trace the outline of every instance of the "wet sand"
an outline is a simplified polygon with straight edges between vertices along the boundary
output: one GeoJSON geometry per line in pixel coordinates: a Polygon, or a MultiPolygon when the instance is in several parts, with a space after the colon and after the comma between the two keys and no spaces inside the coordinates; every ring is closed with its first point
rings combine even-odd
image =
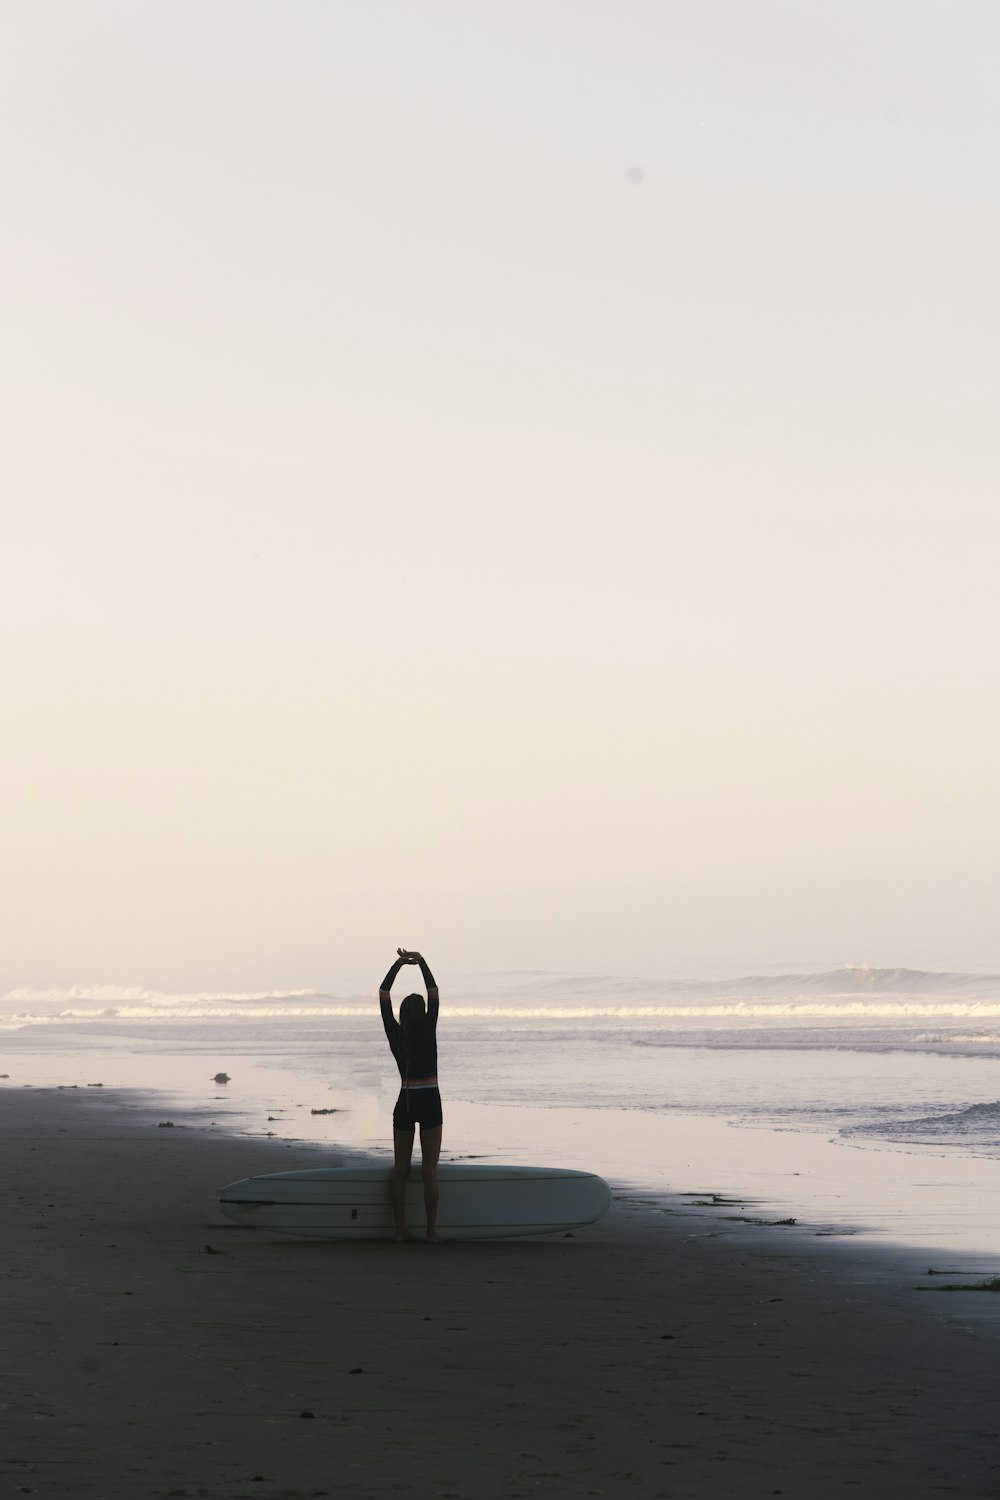
{"type": "Polygon", "coordinates": [[[156,1113],[112,1093],[28,1090],[7,1085],[0,1093],[4,1250],[0,1494],[91,1497],[384,1496],[730,1496],[988,1497],[1000,1493],[994,1400],[1000,1344],[992,1327],[968,1322],[961,1298],[916,1298],[908,1276],[896,1288],[863,1275],[849,1253],[810,1253],[801,1243],[759,1236],[744,1246],[716,1239],[696,1221],[618,1202],[603,1222],[572,1237],[438,1246],[302,1242],[231,1227],[214,1210],[216,1189],[239,1176],[334,1160],[314,1147],[222,1136],[183,1123],[160,1130],[156,1113]]]}

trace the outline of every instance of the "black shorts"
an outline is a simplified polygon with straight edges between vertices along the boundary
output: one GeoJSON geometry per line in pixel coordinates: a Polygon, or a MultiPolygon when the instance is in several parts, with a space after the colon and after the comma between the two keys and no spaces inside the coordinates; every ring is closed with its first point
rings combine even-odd
{"type": "Polygon", "coordinates": [[[439,1088],[431,1088],[401,1089],[393,1113],[393,1125],[396,1130],[414,1132],[417,1125],[428,1129],[441,1126],[443,1122],[442,1104],[439,1088]]]}

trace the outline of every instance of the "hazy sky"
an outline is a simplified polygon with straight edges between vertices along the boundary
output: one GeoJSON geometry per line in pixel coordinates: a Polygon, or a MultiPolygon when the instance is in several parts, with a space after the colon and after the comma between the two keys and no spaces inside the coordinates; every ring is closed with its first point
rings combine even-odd
{"type": "Polygon", "coordinates": [[[981,0],[7,0],[0,10],[3,439],[0,574],[2,964],[0,986],[101,982],[171,987],[325,985],[385,963],[398,942],[423,948],[442,970],[535,967],[671,974],[793,961],[997,964],[1000,724],[998,334],[1000,330],[1000,6],[981,0]]]}

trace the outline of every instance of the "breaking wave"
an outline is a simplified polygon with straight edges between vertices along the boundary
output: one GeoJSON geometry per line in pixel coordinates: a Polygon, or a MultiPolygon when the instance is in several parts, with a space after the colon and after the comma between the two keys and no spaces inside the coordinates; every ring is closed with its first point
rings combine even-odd
{"type": "Polygon", "coordinates": [[[841,1134],[848,1136],[876,1135],[881,1138],[899,1142],[933,1142],[937,1144],[982,1143],[995,1148],[1000,1124],[1000,1101],[975,1103],[962,1109],[930,1115],[866,1123],[842,1129],[841,1134]]]}
{"type": "Polygon", "coordinates": [[[218,1002],[254,1002],[288,1000],[307,998],[328,998],[313,990],[236,992],[228,991],[208,991],[189,994],[174,994],[140,986],[123,986],[102,984],[93,986],[77,986],[70,988],[14,988],[0,998],[0,1005],[23,1003],[54,1003],[64,1005],[68,1002],[85,1001],[107,1005],[145,1003],[150,1005],[167,1004],[192,1004],[218,1002]]]}
{"type": "MultiPolygon", "coordinates": [[[[808,974],[753,975],[730,979],[660,980],[633,976],[577,975],[533,971],[457,977],[446,993],[451,1018],[469,1020],[612,1022],[650,1025],[700,1021],[714,1026],[750,1022],[826,1025],[1000,1020],[1000,975],[859,966],[808,974]]],[[[339,995],[308,989],[171,993],[145,987],[102,984],[67,988],[16,988],[0,997],[0,1029],[116,1021],[127,1022],[313,1019],[359,1017],[371,1014],[375,996],[355,987],[339,995]]],[[[947,1034],[928,1033],[910,1039],[928,1044],[995,1040],[991,1034],[968,1033],[960,1037],[950,1030],[947,1034]]]]}
{"type": "Polygon", "coordinates": [[[727,997],[777,999],[783,998],[854,997],[861,995],[925,996],[1000,1000],[1000,974],[874,967],[859,965],[812,973],[754,974],[731,978],[680,980],[662,980],[639,977],[559,975],[538,973],[483,978],[507,979],[506,990],[529,988],[538,996],[555,992],[571,993],[582,999],[602,996],[657,997],[727,997]]]}

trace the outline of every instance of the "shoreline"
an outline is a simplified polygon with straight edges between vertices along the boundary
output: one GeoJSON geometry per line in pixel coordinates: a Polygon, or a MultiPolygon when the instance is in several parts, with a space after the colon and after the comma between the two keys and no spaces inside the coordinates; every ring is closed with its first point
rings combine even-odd
{"type": "Polygon", "coordinates": [[[226,1224],[213,1197],[228,1180],[291,1167],[293,1156],[354,1157],[311,1143],[217,1133],[182,1119],[160,1130],[155,1098],[126,1091],[18,1088],[0,1090],[5,1184],[7,1410],[0,1473],[30,1494],[89,1496],[380,1496],[401,1492],[464,1496],[566,1495],[806,1496],[992,1496],[1000,1487],[992,1390],[998,1350],[991,1329],[968,1318],[969,1297],[917,1297],[905,1283],[863,1273],[878,1251],[824,1253],[773,1230],[719,1237],[711,1220],[618,1197],[605,1219],[571,1237],[406,1246],[296,1240],[226,1224]]]}
{"type": "MultiPolygon", "coordinates": [[[[524,1165],[573,1166],[597,1172],[626,1194],[681,1213],[692,1212],[692,1200],[716,1197],[739,1201],[747,1218],[798,1222],[783,1234],[878,1251],[907,1267],[950,1267],[970,1278],[997,1273],[995,1205],[1000,1199],[1000,1158],[864,1139],[848,1141],[824,1129],[782,1128],[717,1112],[692,1113],[676,1106],[658,1112],[567,1104],[497,1103],[448,1094],[443,1160],[473,1158],[524,1165]]],[[[216,1130],[345,1152],[362,1161],[391,1155],[386,1122],[395,1097],[376,1067],[360,1070],[356,1047],[333,1068],[303,1068],[263,1054],[259,1041],[178,1047],[175,1038],[147,1053],[108,1037],[99,1048],[87,1038],[82,1052],[24,1046],[19,1033],[9,1061],[18,1070],[8,1086],[60,1087],[84,1099],[105,1091],[133,1098],[158,1097],[168,1109],[216,1130]],[[237,1076],[221,1088],[210,1079],[221,1063],[237,1076]]],[[[708,1215],[720,1235],[742,1240],[751,1231],[718,1208],[708,1215]]],[[[993,1316],[981,1297],[976,1316],[993,1316]]]]}

